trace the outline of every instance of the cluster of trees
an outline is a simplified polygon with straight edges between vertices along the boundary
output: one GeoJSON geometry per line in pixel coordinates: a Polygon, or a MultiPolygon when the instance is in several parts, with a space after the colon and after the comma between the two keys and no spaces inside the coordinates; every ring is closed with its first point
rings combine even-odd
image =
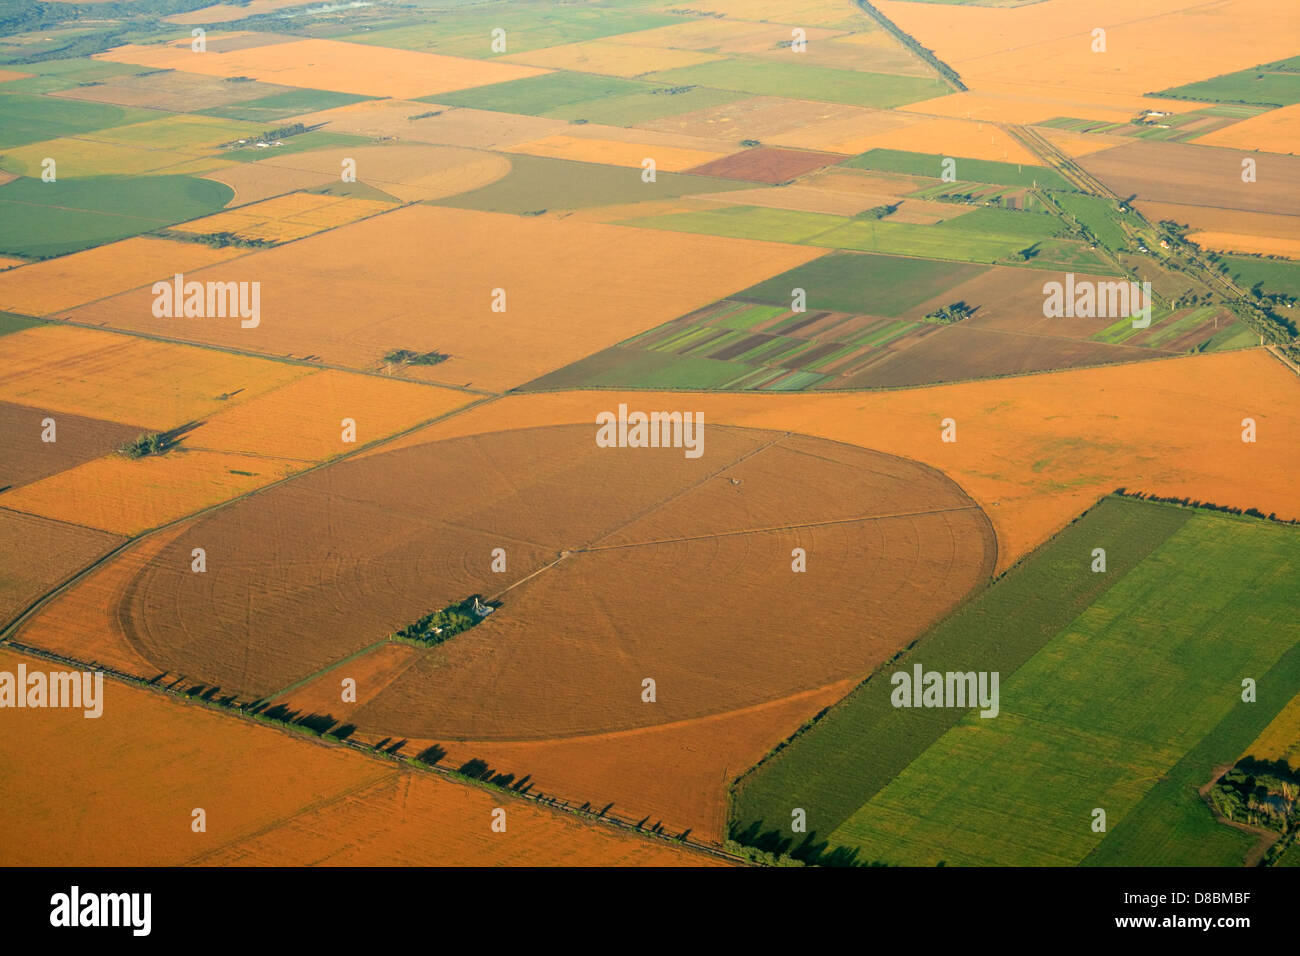
{"type": "Polygon", "coordinates": [[[1300,522],[1295,519],[1279,519],[1275,512],[1265,513],[1253,507],[1243,509],[1229,506],[1223,506],[1212,502],[1176,496],[1165,497],[1136,491],[1130,493],[1126,488],[1120,487],[1113,493],[1117,495],[1160,503],[1176,504],[1182,506],[1214,511],[1230,514],[1248,516],[1283,524],[1296,524],[1300,522]]]}
{"type": "Polygon", "coordinates": [[[873,207],[855,214],[854,218],[880,220],[892,215],[901,205],[901,201],[895,203],[873,207]]]}
{"type": "Polygon", "coordinates": [[[175,444],[175,440],[162,433],[155,432],[140,435],[134,440],[119,447],[119,453],[130,459],[137,459],[151,455],[163,454],[175,444]]]}
{"type": "Polygon", "coordinates": [[[384,355],[384,361],[390,364],[405,365],[420,365],[425,366],[436,365],[449,359],[450,355],[434,351],[422,353],[406,349],[396,349],[384,355]]]}
{"type": "Polygon", "coordinates": [[[1300,822],[1300,812],[1297,808],[1297,799],[1300,795],[1300,772],[1293,769],[1284,761],[1262,761],[1247,757],[1226,773],[1210,790],[1208,795],[1210,803],[1219,814],[1230,821],[1287,832],[1293,826],[1300,822]]]}
{"type": "Polygon", "coordinates": [[[947,305],[926,315],[925,320],[931,322],[944,325],[954,324],[970,317],[975,312],[975,308],[962,301],[947,305]]]}
{"type": "Polygon", "coordinates": [[[482,618],[473,610],[480,596],[474,595],[465,600],[425,615],[391,635],[392,639],[418,642],[431,645],[439,644],[476,625],[482,618]]]}

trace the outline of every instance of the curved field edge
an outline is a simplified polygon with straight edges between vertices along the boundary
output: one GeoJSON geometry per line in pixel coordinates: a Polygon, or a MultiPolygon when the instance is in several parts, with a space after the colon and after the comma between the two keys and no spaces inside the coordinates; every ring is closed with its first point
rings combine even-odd
{"type": "Polygon", "coordinates": [[[980,670],[1013,672],[1132,567],[1152,552],[1188,519],[1190,512],[1165,507],[1150,522],[1129,503],[1107,497],[1086,512],[899,655],[879,668],[846,698],[777,747],[772,754],[735,783],[730,828],[737,840],[767,848],[794,843],[787,829],[793,807],[807,812],[808,845],[827,837],[966,713],[959,709],[899,710],[890,705],[887,673],[918,661],[931,670],[967,670],[978,661],[980,670]],[[1106,548],[1112,573],[1073,577],[1073,590],[1063,594],[1052,584],[1070,574],[1094,547],[1106,548]]]}
{"type": "MultiPolygon", "coordinates": [[[[1300,536],[1279,524],[1123,499],[1106,499],[984,595],[1011,603],[1056,602],[1072,608],[1091,578],[1111,581],[1031,657],[1007,674],[996,645],[1020,631],[1016,621],[992,613],[967,635],[972,661],[935,660],[929,637],[919,644],[926,668],[1002,670],[1002,710],[997,720],[985,721],[964,710],[896,711],[884,703],[890,689],[880,680],[873,703],[885,707],[884,720],[847,727],[844,718],[865,715],[837,708],[831,736],[907,740],[886,769],[871,761],[840,767],[840,791],[807,796],[810,831],[816,807],[856,785],[866,794],[847,821],[832,820],[795,853],[822,853],[833,844],[832,859],[852,863],[859,856],[909,864],[1078,864],[1092,852],[1096,862],[1239,864],[1252,839],[1234,831],[1219,834],[1196,789],[1212,777],[1212,759],[1230,764],[1299,687],[1291,642],[1279,623],[1290,600],[1300,536]],[[1089,814],[1101,808],[1123,835],[1112,850],[1105,832],[1091,831],[1089,814]],[[1260,703],[1233,707],[1242,675],[1259,677],[1260,703]],[[1052,552],[1072,543],[1076,549],[1066,577],[1034,575],[1052,569],[1052,552]],[[1111,563],[1106,574],[1089,573],[1091,548],[1104,545],[1111,563]],[[1105,541],[1121,517],[1129,519],[1129,535],[1105,541]],[[1126,540],[1140,543],[1136,562],[1122,552],[1126,540]],[[947,841],[953,831],[966,834],[959,847],[947,841]],[[1206,599],[1189,603],[1191,589],[1206,599]]],[[[740,836],[779,849],[795,842],[779,829],[793,806],[803,806],[777,777],[762,793],[771,809],[786,808],[767,832],[750,820],[740,836]]],[[[811,781],[829,776],[799,740],[790,752],[811,781]]],[[[945,624],[986,602],[979,598],[945,624]]]]}

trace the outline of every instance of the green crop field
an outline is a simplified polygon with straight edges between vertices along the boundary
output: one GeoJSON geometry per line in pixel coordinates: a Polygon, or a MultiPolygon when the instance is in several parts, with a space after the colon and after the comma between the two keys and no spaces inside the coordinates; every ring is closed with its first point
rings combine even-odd
{"type": "Polygon", "coordinates": [[[86,177],[47,183],[24,177],[0,187],[0,253],[38,258],[65,254],[214,213],[224,207],[233,196],[233,190],[224,184],[187,176],[144,176],[136,177],[86,177]]]}
{"type": "Polygon", "coordinates": [[[1296,57],[1291,60],[1268,64],[1161,91],[1155,95],[1162,97],[1221,103],[1244,104],[1279,107],[1300,103],[1300,73],[1295,65],[1296,57]]]}
{"type": "Polygon", "coordinates": [[[202,115],[252,122],[267,123],[289,117],[332,109],[369,99],[370,97],[326,91],[304,89],[273,94],[255,99],[202,111],[202,115]]]}
{"type": "Polygon", "coordinates": [[[866,254],[843,253],[824,256],[759,284],[739,294],[741,298],[775,304],[790,304],[793,288],[805,288],[808,309],[838,311],[894,317],[913,306],[935,296],[983,271],[981,267],[969,264],[866,254]]]}
{"type": "Polygon", "coordinates": [[[648,74],[646,78],[670,86],[698,85],[758,94],[872,107],[887,108],[941,96],[951,90],[937,78],[842,70],[762,59],[738,57],[648,74]]]}
{"type": "MultiPolygon", "coordinates": [[[[789,845],[788,822],[793,806],[807,810],[811,844],[828,844],[857,859],[923,865],[935,863],[1045,865],[1103,862],[1108,836],[1091,829],[1093,808],[1106,810],[1108,831],[1125,835],[1111,862],[1143,863],[1143,818],[1154,831],[1180,816],[1142,808],[1147,799],[1194,810],[1187,797],[1212,776],[1208,754],[1232,760],[1300,687],[1295,631],[1287,625],[1299,592],[1300,532],[1260,520],[1109,497],[924,637],[899,662],[886,666],[798,739],[739,782],[732,825],[752,842],[789,845]],[[909,710],[891,706],[888,674],[916,663],[929,670],[996,671],[1001,675],[1000,714],[992,720],[966,709],[909,710]],[[1255,677],[1270,692],[1255,705],[1240,703],[1242,678],[1255,677]],[[1106,549],[1108,571],[1091,572],[1092,549],[1106,549]],[[1162,778],[1178,782],[1167,792],[1153,790],[1162,778]]],[[[1202,853],[1218,862],[1240,861],[1240,842],[1228,834],[1202,853]]]]}
{"type": "Polygon", "coordinates": [[[0,149],[162,118],[168,115],[157,111],[120,107],[113,105],[17,93],[0,93],[0,149]]]}
{"type": "Polygon", "coordinates": [[[832,215],[750,206],[734,206],[628,220],[622,224],[696,233],[794,243],[809,241],[849,222],[846,218],[832,215]]]}
{"type": "Polygon", "coordinates": [[[1120,224],[1127,221],[1136,225],[1136,221],[1131,215],[1125,216],[1114,203],[1099,197],[1075,193],[1057,195],[1057,200],[1066,211],[1077,219],[1107,248],[1118,251],[1127,249],[1131,244],[1120,224]]]}
{"type": "Polygon", "coordinates": [[[649,92],[653,87],[649,84],[612,77],[558,71],[546,74],[422,98],[426,102],[446,105],[533,115],[541,115],[561,107],[628,94],[649,92]]]}
{"type": "Polygon", "coordinates": [[[1300,263],[1287,260],[1276,260],[1239,256],[1221,256],[1222,261],[1228,265],[1229,273],[1238,284],[1249,288],[1259,284],[1265,293],[1279,293],[1287,296],[1300,298],[1300,263]]]}
{"type": "Polygon", "coordinates": [[[1043,213],[1024,212],[993,208],[981,208],[935,225],[919,225],[870,220],[851,220],[841,227],[821,234],[809,240],[810,244],[858,251],[992,264],[1015,257],[1020,251],[1057,235],[1062,229],[1061,223],[1053,216],[1043,213]]]}
{"type": "Polygon", "coordinates": [[[545,4],[533,8],[520,4],[507,12],[495,5],[456,10],[440,10],[431,17],[417,14],[410,23],[348,35],[344,39],[352,42],[464,57],[485,58],[525,52],[663,26],[681,22],[678,17],[660,13],[565,4],[545,4]],[[506,49],[504,54],[492,51],[491,30],[499,27],[506,30],[506,49]]]}
{"type": "Polygon", "coordinates": [[[612,125],[628,125],[647,122],[696,110],[706,109],[744,98],[744,93],[696,86],[688,88],[672,87],[651,87],[640,91],[558,106],[541,114],[549,118],[576,120],[612,125]]]}
{"type": "MultiPolygon", "coordinates": [[[[1056,171],[1046,167],[954,157],[956,181],[1013,186],[1037,186],[1064,191],[1073,191],[1074,187],[1056,171]]],[[[884,149],[873,149],[848,161],[843,165],[857,168],[922,176],[938,179],[942,174],[943,155],[884,149]]]]}
{"type": "Polygon", "coordinates": [[[659,172],[654,183],[642,182],[640,168],[616,167],[517,154],[510,156],[512,170],[500,180],[474,191],[434,201],[436,205],[520,214],[545,210],[572,209],[671,198],[701,192],[714,192],[745,188],[751,184],[708,177],[659,172]]]}

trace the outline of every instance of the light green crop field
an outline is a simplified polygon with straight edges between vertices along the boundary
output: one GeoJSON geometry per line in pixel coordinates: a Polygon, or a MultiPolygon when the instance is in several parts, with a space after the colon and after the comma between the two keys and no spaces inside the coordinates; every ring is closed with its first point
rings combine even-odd
{"type": "Polygon", "coordinates": [[[855,859],[917,865],[1073,865],[1084,861],[1146,863],[1143,854],[1158,842],[1164,854],[1223,864],[1240,863],[1243,841],[1216,833],[1210,811],[1186,825],[1219,837],[1197,851],[1162,830],[1196,814],[1196,787],[1209,781],[1214,762],[1230,762],[1300,688],[1300,653],[1291,619],[1300,588],[1300,531],[1261,520],[1109,497],[925,638],[888,672],[921,664],[928,670],[999,671],[1000,713],[988,719],[971,710],[893,708],[887,674],[877,674],[802,737],[742,781],[736,795],[735,829],[763,833],[803,806],[816,837],[855,859]],[[1242,679],[1259,680],[1260,701],[1241,702],[1242,679]],[[1096,574],[1090,567],[1094,547],[1107,550],[1108,571],[1096,574]],[[1093,810],[1105,810],[1107,831],[1093,831],[1093,810]],[[1122,838],[1115,850],[1102,850],[1112,834],[1122,838]],[[1149,799],[1178,813],[1145,807],[1149,799]]]}
{"type": "Polygon", "coordinates": [[[670,86],[699,85],[756,94],[872,107],[887,108],[941,96],[950,91],[946,84],[936,78],[865,72],[777,62],[767,59],[738,57],[648,74],[646,78],[670,86]]]}

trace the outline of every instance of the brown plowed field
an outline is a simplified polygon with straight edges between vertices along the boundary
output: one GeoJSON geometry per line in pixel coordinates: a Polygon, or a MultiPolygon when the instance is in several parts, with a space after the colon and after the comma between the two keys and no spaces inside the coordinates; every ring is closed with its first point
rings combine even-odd
{"type": "Polygon", "coordinates": [[[689,460],[677,449],[616,450],[595,447],[592,425],[476,436],[371,455],[317,472],[215,512],[169,543],[123,589],[116,618],[132,646],[155,667],[247,696],[269,695],[381,639],[418,616],[474,593],[503,595],[508,611],[423,657],[350,721],[395,735],[524,738],[642,726],[748,706],[866,672],[990,573],[994,554],[986,519],[959,490],[934,472],[868,451],[748,429],[708,428],[706,455],[689,460]],[[799,630],[795,654],[801,663],[751,649],[789,640],[791,620],[821,622],[799,630]],[[639,703],[640,681],[654,675],[667,688],[653,709],[639,703]],[[816,554],[806,575],[790,572],[791,550],[798,545],[816,554]],[[195,545],[207,549],[210,573],[192,574],[188,556],[195,545]],[[507,549],[507,572],[491,573],[491,554],[496,546],[507,549]],[[698,582],[722,579],[726,588],[698,590],[698,582]],[[793,517],[787,505],[805,498],[793,517]]]}
{"type": "Polygon", "coordinates": [[[0,628],[5,626],[31,603],[67,577],[106,553],[122,541],[120,537],[81,527],[0,508],[0,628]]]}
{"type": "Polygon", "coordinates": [[[1077,161],[1087,171],[1100,179],[1117,194],[1160,203],[1187,203],[1190,196],[1196,197],[1195,205],[1268,213],[1284,212],[1300,208],[1300,157],[1260,153],[1250,155],[1256,162],[1256,182],[1242,182],[1242,151],[1160,141],[1137,141],[1083,157],[1077,161]]]}
{"type": "Polygon", "coordinates": [[[822,153],[765,147],[756,147],[697,166],[690,170],[692,174],[773,184],[789,181],[805,174],[840,162],[844,157],[836,154],[822,153]]]}
{"type": "Polygon", "coordinates": [[[0,461],[0,506],[6,502],[2,494],[11,488],[41,479],[112,451],[121,444],[136,438],[140,431],[133,426],[76,415],[50,412],[42,408],[0,401],[0,445],[5,449],[0,461]],[[43,421],[51,417],[55,423],[55,442],[42,441],[43,421]]]}

